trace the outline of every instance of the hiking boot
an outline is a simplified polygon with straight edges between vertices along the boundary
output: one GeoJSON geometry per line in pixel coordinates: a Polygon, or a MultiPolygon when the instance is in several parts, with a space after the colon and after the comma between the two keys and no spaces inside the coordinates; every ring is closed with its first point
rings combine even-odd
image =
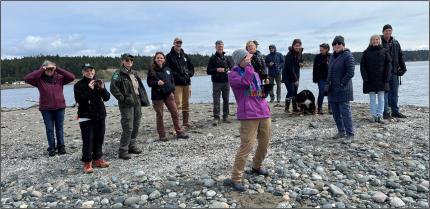
{"type": "Polygon", "coordinates": [[[384,112],[383,115],[383,119],[391,119],[391,114],[388,112],[384,112]]]}
{"type": "Polygon", "coordinates": [[[223,181],[223,185],[226,186],[230,186],[235,190],[239,192],[241,192],[245,191],[245,187],[239,182],[236,182],[231,179],[226,179],[223,181]]]}
{"type": "Polygon", "coordinates": [[[331,114],[332,114],[331,106],[332,105],[328,104],[328,113],[331,114]]]}
{"type": "Polygon", "coordinates": [[[378,117],[376,116],[371,116],[373,117],[369,120],[372,122],[378,122],[378,117]]]}
{"type": "Polygon", "coordinates": [[[229,119],[227,118],[226,118],[224,118],[223,121],[223,123],[228,123],[229,124],[233,122],[229,119]]]}
{"type": "Polygon", "coordinates": [[[184,133],[186,132],[180,132],[182,133],[178,133],[176,136],[176,138],[184,139],[188,139],[190,137],[186,134],[184,133]]]}
{"type": "Polygon", "coordinates": [[[260,175],[267,176],[269,175],[269,173],[266,169],[262,168],[257,168],[259,169],[252,168],[252,173],[260,175]]]}
{"type": "Polygon", "coordinates": [[[317,114],[323,114],[322,108],[319,107],[317,111],[317,114]]]}
{"type": "Polygon", "coordinates": [[[218,118],[214,118],[216,119],[213,119],[212,125],[215,126],[217,126],[218,125],[220,120],[218,118]]]}
{"type": "Polygon", "coordinates": [[[383,117],[380,115],[379,114],[376,118],[376,122],[382,124],[386,123],[383,121],[383,117]]]}
{"type": "Polygon", "coordinates": [[[159,140],[164,142],[168,141],[168,138],[166,137],[160,137],[159,140]]]}
{"type": "Polygon", "coordinates": [[[288,99],[286,99],[285,104],[285,113],[290,113],[289,109],[291,101],[288,99]]]}
{"type": "Polygon", "coordinates": [[[139,154],[143,152],[139,149],[135,147],[131,147],[133,148],[129,148],[128,153],[133,154],[139,154]]]}
{"type": "Polygon", "coordinates": [[[56,154],[55,150],[51,150],[53,151],[48,151],[49,156],[51,157],[56,155],[56,154]]]}
{"type": "Polygon", "coordinates": [[[119,156],[120,159],[127,160],[131,159],[131,156],[127,153],[120,153],[119,156]]]}
{"type": "Polygon", "coordinates": [[[402,114],[403,113],[397,112],[398,113],[393,112],[392,115],[392,117],[401,118],[406,118],[408,117],[402,114]]]}
{"type": "Polygon", "coordinates": [[[84,162],[84,173],[93,173],[92,163],[90,162],[84,162]]]}
{"type": "Polygon", "coordinates": [[[343,132],[338,132],[337,134],[332,137],[332,139],[338,139],[346,137],[346,134],[343,132]]]}
{"type": "Polygon", "coordinates": [[[103,168],[109,167],[110,163],[105,160],[101,159],[97,159],[99,160],[95,160],[94,163],[96,167],[103,168]]]}
{"type": "Polygon", "coordinates": [[[62,155],[66,154],[65,146],[63,145],[59,147],[58,150],[58,154],[62,155]]]}

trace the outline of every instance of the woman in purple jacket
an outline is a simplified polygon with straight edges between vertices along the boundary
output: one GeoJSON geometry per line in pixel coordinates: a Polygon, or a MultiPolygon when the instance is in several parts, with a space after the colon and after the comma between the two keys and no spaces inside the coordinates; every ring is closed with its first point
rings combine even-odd
{"type": "Polygon", "coordinates": [[[242,49],[240,49],[233,52],[232,56],[235,66],[228,75],[230,85],[233,91],[237,104],[237,117],[240,122],[240,130],[241,144],[236,154],[234,165],[231,178],[224,181],[224,185],[228,185],[239,191],[245,191],[244,187],[241,183],[246,160],[254,145],[258,141],[255,157],[253,159],[252,172],[258,175],[268,176],[269,172],[261,167],[267,152],[271,138],[271,115],[268,103],[264,97],[261,81],[259,75],[254,70],[251,64],[251,59],[252,55],[242,49]]]}
{"type": "Polygon", "coordinates": [[[46,60],[42,63],[42,67],[37,70],[32,72],[24,77],[24,80],[31,85],[37,87],[39,91],[39,109],[41,112],[45,125],[48,142],[48,149],[49,156],[54,156],[57,149],[60,155],[66,154],[64,143],[63,130],[64,114],[66,105],[63,93],[63,86],[73,81],[76,78],[73,74],[63,69],[56,67],[56,64],[50,61],[46,60]],[[57,145],[55,145],[54,134],[54,125],[55,127],[55,132],[57,141],[57,145]]]}

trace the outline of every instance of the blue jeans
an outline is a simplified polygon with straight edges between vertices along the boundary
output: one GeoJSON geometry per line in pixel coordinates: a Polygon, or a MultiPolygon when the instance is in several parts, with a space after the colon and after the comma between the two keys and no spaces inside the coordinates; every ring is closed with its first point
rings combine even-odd
{"type": "Polygon", "coordinates": [[[318,109],[321,109],[323,104],[324,96],[324,88],[326,81],[327,80],[319,80],[318,83],[318,88],[319,90],[317,102],[318,106],[318,109]]]}
{"type": "Polygon", "coordinates": [[[298,84],[296,87],[293,82],[289,81],[288,80],[285,84],[285,85],[287,89],[287,91],[286,100],[290,100],[297,95],[298,88],[298,84]]]}
{"type": "Polygon", "coordinates": [[[370,102],[370,111],[372,116],[382,116],[384,109],[384,104],[385,106],[384,99],[385,95],[384,91],[378,91],[377,93],[373,92],[369,92],[370,102]],[[376,93],[378,97],[378,104],[376,104],[376,93]]]}
{"type": "Polygon", "coordinates": [[[353,126],[351,109],[350,104],[349,102],[330,102],[331,108],[336,125],[339,133],[345,133],[345,131],[347,135],[354,135],[354,130],[353,126]]]}
{"type": "Polygon", "coordinates": [[[63,107],[62,109],[52,110],[41,110],[41,112],[44,122],[46,130],[46,133],[48,141],[48,152],[53,151],[57,148],[64,146],[64,135],[63,130],[64,116],[65,110],[63,107]],[[54,131],[54,125],[55,127],[55,131],[57,142],[57,146],[55,146],[54,131]]]}
{"type": "Polygon", "coordinates": [[[399,113],[398,98],[399,81],[397,75],[393,74],[391,74],[389,85],[390,90],[389,91],[385,93],[384,113],[389,113],[389,106],[391,109],[391,113],[399,113]]]}

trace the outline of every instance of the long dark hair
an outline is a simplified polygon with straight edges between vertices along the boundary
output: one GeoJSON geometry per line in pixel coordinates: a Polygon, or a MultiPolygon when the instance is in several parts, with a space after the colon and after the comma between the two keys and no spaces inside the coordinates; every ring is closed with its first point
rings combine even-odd
{"type": "Polygon", "coordinates": [[[153,57],[153,60],[151,69],[151,73],[154,75],[155,75],[155,71],[161,69],[165,66],[165,62],[164,61],[163,66],[160,67],[156,62],[156,58],[158,54],[159,55],[161,54],[164,58],[165,60],[166,58],[166,57],[163,52],[158,51],[158,53],[157,51],[153,57]]]}

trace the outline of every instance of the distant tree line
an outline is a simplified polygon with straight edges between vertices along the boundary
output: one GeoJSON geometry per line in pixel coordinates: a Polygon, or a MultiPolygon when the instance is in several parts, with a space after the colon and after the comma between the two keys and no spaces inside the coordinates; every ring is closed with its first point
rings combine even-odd
{"type": "MultiPolygon", "coordinates": [[[[53,56],[45,55],[41,55],[37,56],[33,56],[20,58],[6,59],[1,59],[1,83],[23,80],[23,77],[30,72],[39,68],[44,60],[50,60],[58,64],[56,65],[71,71],[76,75],[81,75],[81,66],[86,63],[91,63],[96,69],[103,70],[112,68],[117,69],[120,65],[120,61],[119,57],[98,56],[94,57],[88,56],[61,56],[57,55],[53,56]]],[[[403,53],[406,61],[425,61],[429,60],[429,50],[418,50],[416,51],[404,51],[403,53]]],[[[147,71],[150,67],[152,58],[149,56],[138,55],[134,57],[134,66],[136,70],[142,71],[147,71]]],[[[190,54],[189,56],[195,67],[206,67],[210,56],[208,55],[190,54]]],[[[303,56],[304,61],[311,64],[316,54],[304,53],[303,56]]],[[[361,61],[362,52],[353,52],[353,55],[357,64],[361,61]]]]}

